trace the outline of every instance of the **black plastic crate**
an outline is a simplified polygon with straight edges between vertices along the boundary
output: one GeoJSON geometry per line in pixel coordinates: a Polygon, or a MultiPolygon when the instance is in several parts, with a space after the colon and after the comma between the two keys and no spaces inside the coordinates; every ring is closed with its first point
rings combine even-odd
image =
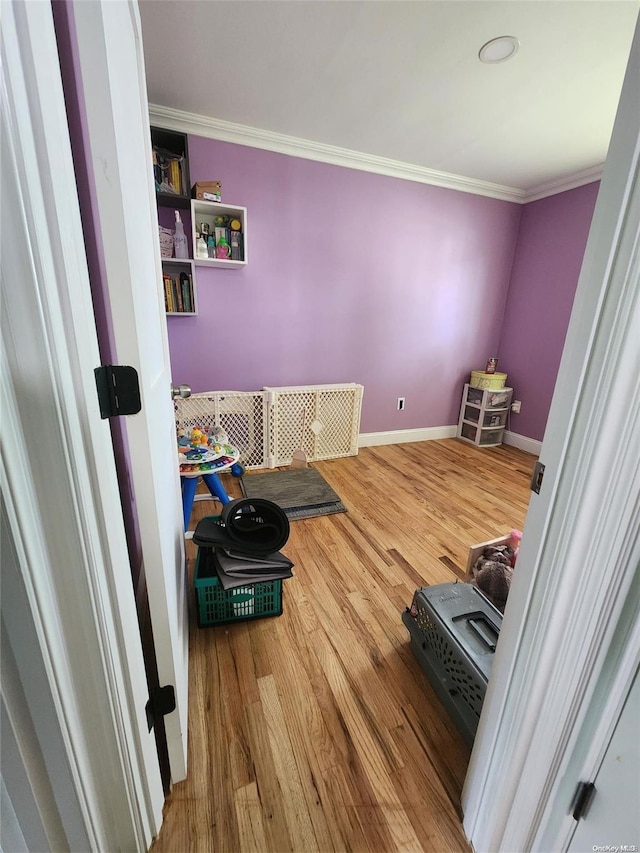
{"type": "Polygon", "coordinates": [[[409,631],[413,653],[447,711],[470,747],[475,737],[502,622],[502,615],[473,585],[455,582],[417,589],[414,595],[412,606],[401,617],[409,631]]]}

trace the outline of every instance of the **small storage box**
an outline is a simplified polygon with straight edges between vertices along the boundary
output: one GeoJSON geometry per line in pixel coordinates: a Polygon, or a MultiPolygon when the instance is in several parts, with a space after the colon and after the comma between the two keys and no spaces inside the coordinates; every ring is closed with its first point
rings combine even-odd
{"type": "Polygon", "coordinates": [[[222,586],[217,576],[213,560],[213,549],[200,547],[197,555],[194,581],[199,628],[228,623],[281,615],[283,611],[282,598],[282,580],[280,579],[245,585],[226,590],[222,586]]]}
{"type": "Polygon", "coordinates": [[[197,182],[192,189],[192,195],[194,199],[221,203],[221,181],[208,181],[206,182],[197,182]]]}
{"type": "Polygon", "coordinates": [[[483,371],[472,371],[471,373],[470,386],[475,388],[488,389],[501,389],[505,387],[507,378],[507,373],[500,373],[488,374],[483,371]]]}
{"type": "Polygon", "coordinates": [[[502,622],[502,615],[475,587],[469,584],[455,582],[417,589],[414,595],[412,608],[403,613],[402,619],[410,634],[412,651],[426,676],[468,745],[472,746],[475,736],[502,622]]]}

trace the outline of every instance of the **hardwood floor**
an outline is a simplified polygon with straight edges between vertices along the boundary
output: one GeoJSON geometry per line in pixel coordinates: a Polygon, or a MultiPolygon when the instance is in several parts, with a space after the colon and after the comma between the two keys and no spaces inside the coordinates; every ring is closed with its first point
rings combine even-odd
{"type": "MultiPolygon", "coordinates": [[[[408,636],[400,617],[417,587],[451,581],[463,576],[469,545],[523,526],[535,457],[508,446],[479,449],[455,439],[361,449],[359,456],[313,464],[347,505],[348,513],[292,522],[290,539],[283,551],[295,562],[295,577],[284,582],[284,613],[279,617],[203,629],[196,627],[194,596],[190,594],[191,621],[189,775],[167,798],[163,826],[152,852],[306,853],[310,851],[469,851],[461,826],[460,795],[470,754],[411,653],[408,636]]],[[[191,528],[199,517],[216,512],[219,505],[204,501],[194,504],[191,528]]],[[[224,477],[231,496],[240,496],[237,482],[224,477]]],[[[191,570],[196,548],[188,542],[191,570]]]]}

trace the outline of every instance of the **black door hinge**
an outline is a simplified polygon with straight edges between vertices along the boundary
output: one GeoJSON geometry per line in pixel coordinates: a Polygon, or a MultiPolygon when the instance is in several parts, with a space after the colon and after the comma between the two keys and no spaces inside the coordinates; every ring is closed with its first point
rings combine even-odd
{"type": "Polygon", "coordinates": [[[104,365],[94,369],[101,417],[103,419],[118,416],[136,414],[141,410],[141,398],[137,372],[132,366],[104,365]]]}
{"type": "Polygon", "coordinates": [[[535,466],[531,483],[531,490],[539,495],[544,476],[545,465],[538,461],[535,466]]]}
{"type": "Polygon", "coordinates": [[[145,707],[149,732],[153,727],[158,719],[174,711],[176,707],[175,691],[173,685],[168,685],[163,687],[159,687],[150,692],[150,697],[145,707]]]}
{"type": "Polygon", "coordinates": [[[593,782],[579,782],[576,789],[570,808],[574,820],[578,821],[586,815],[596,791],[595,786],[593,782]]]}

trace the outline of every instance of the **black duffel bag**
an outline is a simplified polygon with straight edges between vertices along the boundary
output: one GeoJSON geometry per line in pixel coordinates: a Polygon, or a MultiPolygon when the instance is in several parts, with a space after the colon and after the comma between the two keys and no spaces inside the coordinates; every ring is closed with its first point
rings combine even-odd
{"type": "Polygon", "coordinates": [[[288,540],[290,529],[289,520],[280,506],[268,500],[253,498],[233,500],[224,505],[220,517],[205,517],[196,526],[193,537],[193,542],[200,547],[221,547],[228,548],[247,555],[265,555],[280,551],[288,540]]]}

